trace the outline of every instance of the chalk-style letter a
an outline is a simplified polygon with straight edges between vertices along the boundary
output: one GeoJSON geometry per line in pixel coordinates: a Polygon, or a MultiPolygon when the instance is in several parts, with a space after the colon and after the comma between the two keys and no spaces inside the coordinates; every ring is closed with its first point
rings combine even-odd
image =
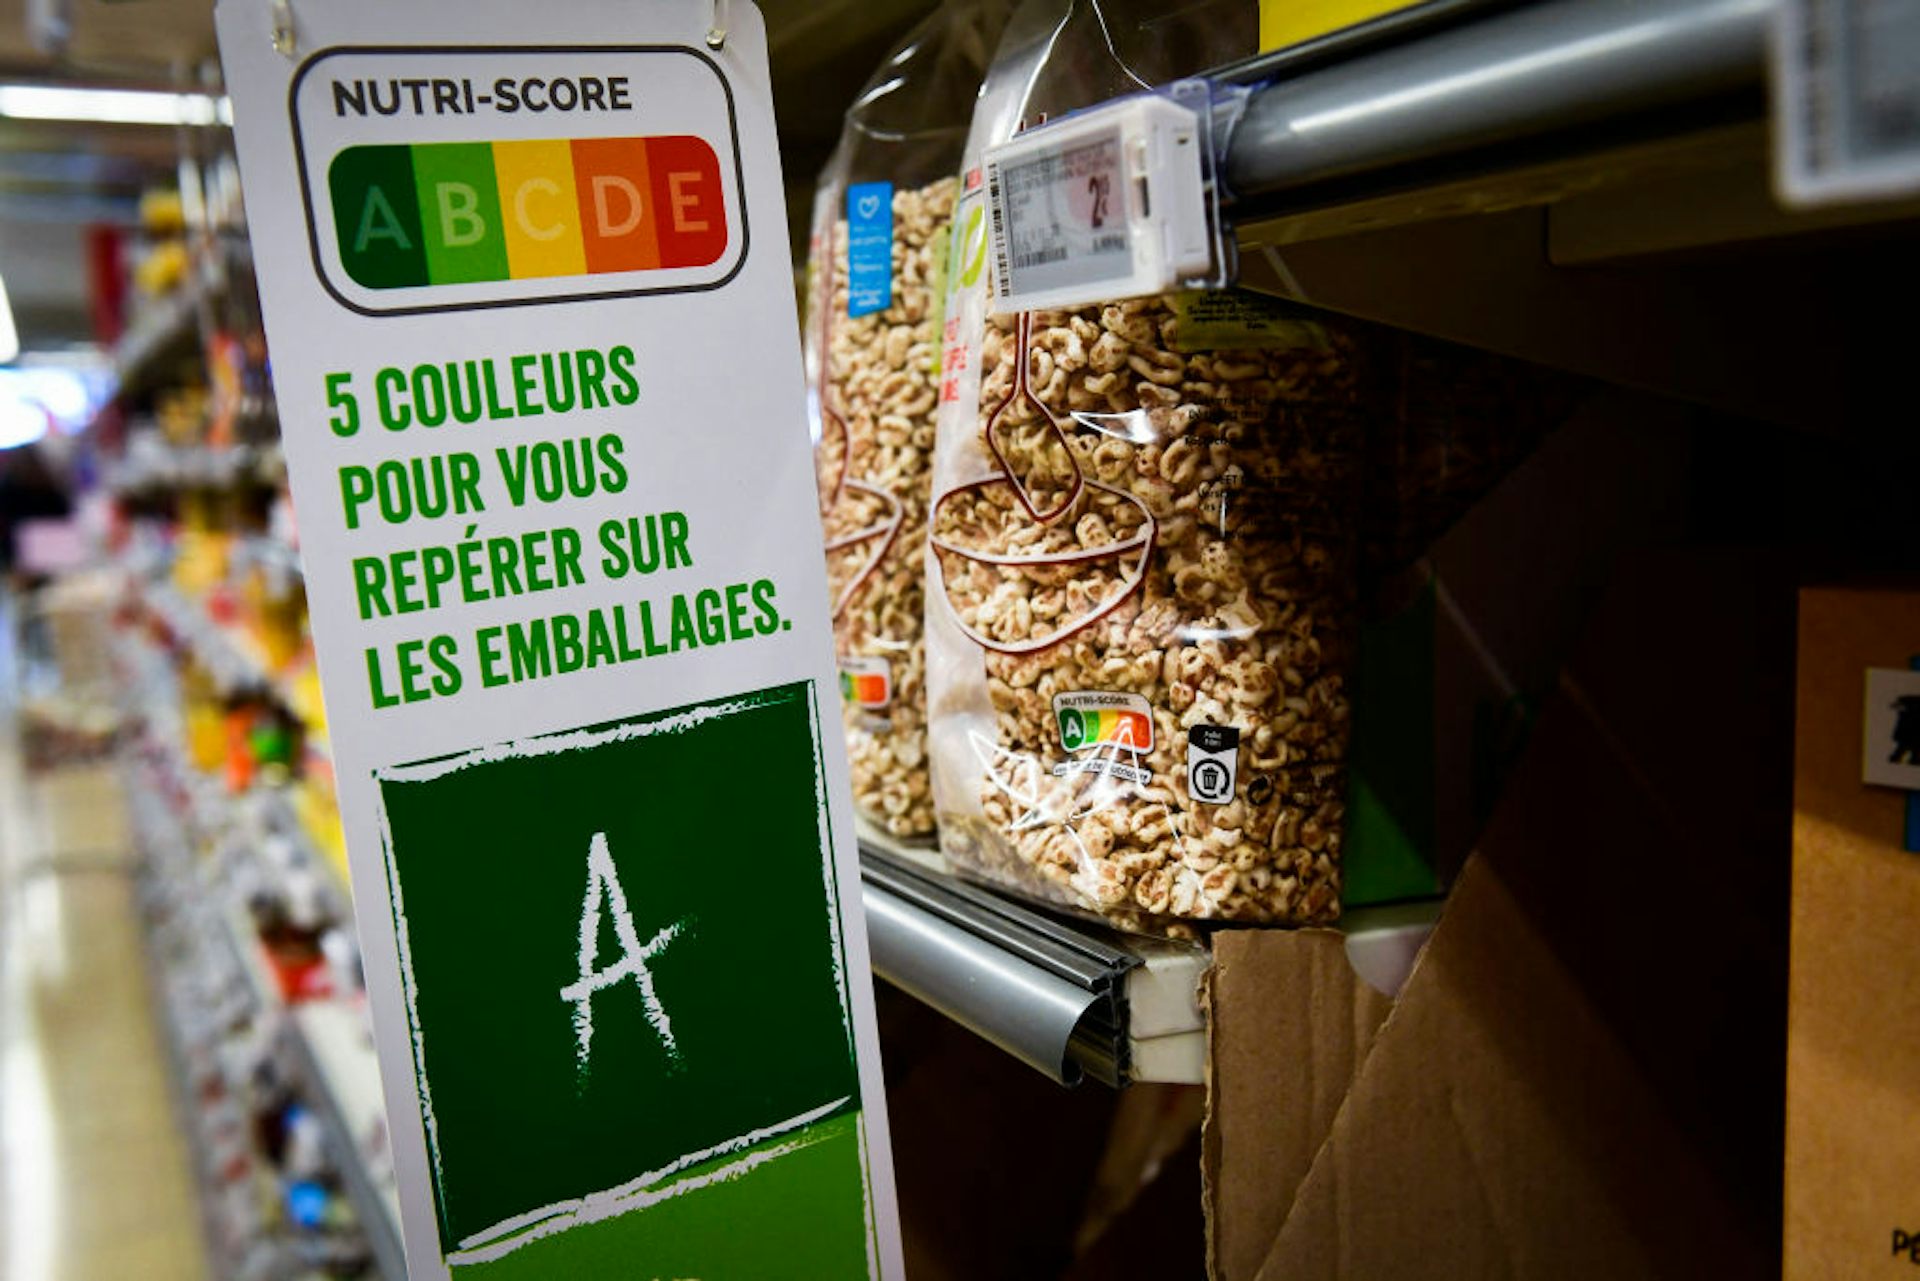
{"type": "Polygon", "coordinates": [[[667,1012],[657,996],[648,964],[682,933],[683,921],[660,928],[644,945],[639,941],[629,906],[612,859],[605,832],[592,836],[587,862],[588,880],[578,940],[578,979],[560,989],[560,998],[573,1003],[579,1071],[587,1074],[593,1030],[592,1001],[596,993],[630,979],[638,988],[646,1019],[656,1032],[670,1060],[677,1065],[681,1057],[667,1012]],[[617,962],[604,969],[596,969],[603,911],[610,907],[621,952],[617,962]]]}

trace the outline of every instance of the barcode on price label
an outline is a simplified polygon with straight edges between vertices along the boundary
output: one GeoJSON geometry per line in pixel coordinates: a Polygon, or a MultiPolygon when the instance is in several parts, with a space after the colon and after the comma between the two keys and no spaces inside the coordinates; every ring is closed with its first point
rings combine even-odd
{"type": "Polygon", "coordinates": [[[1092,284],[1131,274],[1132,256],[1120,131],[1116,129],[1092,138],[1076,138],[1002,165],[990,157],[988,167],[996,295],[1000,298],[1092,284]]]}
{"type": "Polygon", "coordinates": [[[1910,196],[1920,192],[1920,5],[1910,0],[1783,0],[1775,27],[1774,54],[1777,165],[1782,193],[1793,202],[1807,205],[1910,196]]]}

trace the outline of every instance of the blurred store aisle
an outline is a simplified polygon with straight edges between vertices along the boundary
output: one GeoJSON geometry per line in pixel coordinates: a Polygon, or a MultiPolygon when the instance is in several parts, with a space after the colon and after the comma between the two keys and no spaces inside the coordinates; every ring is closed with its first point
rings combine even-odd
{"type": "Polygon", "coordinates": [[[207,1275],[189,1158],[172,1110],[163,1042],[151,1011],[129,864],[129,843],[117,776],[110,766],[78,766],[30,777],[25,771],[14,707],[14,627],[0,598],[0,1281],[199,1281],[207,1275]]]}

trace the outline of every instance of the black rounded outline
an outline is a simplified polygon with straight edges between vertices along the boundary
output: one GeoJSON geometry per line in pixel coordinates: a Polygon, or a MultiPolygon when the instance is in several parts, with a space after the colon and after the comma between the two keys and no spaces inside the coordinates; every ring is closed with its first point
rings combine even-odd
{"type": "Polygon", "coordinates": [[[290,83],[287,104],[312,260],[318,282],[335,301],[351,312],[371,318],[404,316],[714,291],[731,283],[746,265],[751,245],[750,226],[735,100],[729,80],[712,58],[695,48],[680,45],[450,46],[336,46],[320,50],[303,62],[290,83]],[[720,83],[726,104],[735,171],[741,235],[739,257],[725,276],[708,283],[592,293],[576,293],[486,301],[379,308],[364,307],[343,295],[330,278],[322,260],[296,97],[307,74],[327,58],[354,55],[399,55],[414,56],[512,54],[590,54],[594,53],[681,53],[706,65],[720,83]]]}

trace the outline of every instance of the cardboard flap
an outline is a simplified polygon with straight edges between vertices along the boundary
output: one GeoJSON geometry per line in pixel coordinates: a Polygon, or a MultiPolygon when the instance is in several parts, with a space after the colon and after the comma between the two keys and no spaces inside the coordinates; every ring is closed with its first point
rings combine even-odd
{"type": "Polygon", "coordinates": [[[1331,930],[1222,932],[1214,940],[1214,962],[1203,994],[1209,1013],[1209,1104],[1203,1150],[1210,1274],[1222,1281],[1250,1281],[1293,1201],[1293,1197],[1392,1004],[1356,977],[1346,957],[1343,935],[1331,930]]]}
{"type": "Polygon", "coordinates": [[[1792,750],[1783,678],[1789,664],[1791,596],[1762,562],[1735,556],[1659,556],[1632,563],[1611,592],[1542,718],[1501,807],[1370,1055],[1257,1275],[1270,1280],[1418,1277],[1752,1277],[1773,1273],[1779,1166],[1780,964],[1784,956],[1784,771],[1792,750]]]}
{"type": "Polygon", "coordinates": [[[1367,1061],[1259,1271],[1260,1281],[1454,1276],[1480,1278],[1682,1277],[1755,1275],[1754,1252],[1706,1169],[1662,1109],[1636,1068],[1487,863],[1470,860],[1440,927],[1367,1061]]]}

